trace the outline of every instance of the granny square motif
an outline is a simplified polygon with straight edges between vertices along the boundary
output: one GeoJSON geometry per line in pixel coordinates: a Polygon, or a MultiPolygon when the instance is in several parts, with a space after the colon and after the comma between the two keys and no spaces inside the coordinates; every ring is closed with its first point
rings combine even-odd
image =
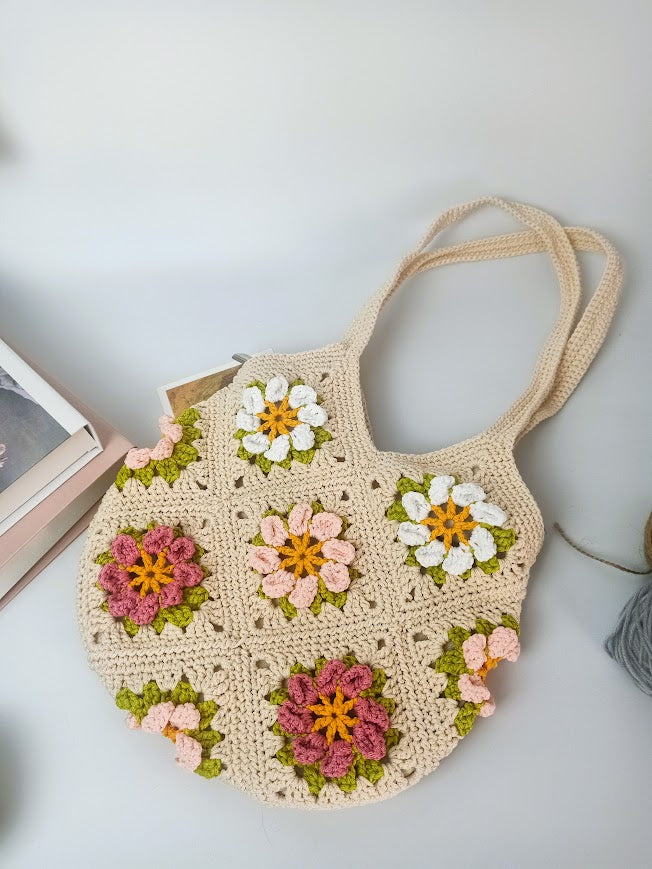
{"type": "MultiPolygon", "coordinates": [[[[494,714],[490,670],[518,659],[521,646],[519,621],[528,575],[544,538],[542,518],[516,467],[512,449],[522,435],[562,406],[585,372],[603,340],[616,305],[622,281],[618,255],[610,243],[592,230],[561,227],[551,216],[529,206],[487,198],[449,210],[433,225],[420,246],[403,260],[391,282],[370,300],[340,343],[296,355],[268,354],[248,359],[232,383],[177,418],[160,418],[160,439],[152,448],[132,449],[91,524],[81,564],[78,589],[80,625],[90,661],[134,730],[164,736],[179,766],[208,780],[226,780],[269,804],[314,807],[347,806],[391,797],[431,771],[479,721],[494,714]],[[358,363],[384,302],[407,278],[441,264],[549,252],[562,288],[559,315],[525,394],[487,431],[456,445],[420,456],[377,450],[367,422],[358,363]],[[448,225],[482,205],[500,206],[527,226],[525,231],[429,250],[430,242],[448,225]],[[575,250],[602,251],[607,261],[599,287],[579,320],[580,282],[575,250]]],[[[436,401],[436,381],[426,383],[436,401]]]]}

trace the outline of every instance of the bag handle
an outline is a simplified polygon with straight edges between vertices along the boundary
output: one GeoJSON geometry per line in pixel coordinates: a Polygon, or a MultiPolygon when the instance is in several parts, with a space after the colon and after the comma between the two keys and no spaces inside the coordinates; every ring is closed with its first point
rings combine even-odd
{"type": "Polygon", "coordinates": [[[606,239],[592,230],[570,227],[565,229],[546,213],[532,207],[489,197],[448,210],[432,226],[417,249],[403,259],[391,281],[370,300],[353,322],[344,342],[350,352],[358,356],[367,344],[382,306],[406,279],[436,266],[466,261],[474,261],[548,251],[558,274],[561,296],[558,319],[542,351],[529,387],[507,412],[489,429],[489,433],[506,435],[513,442],[562,406],[580,381],[604,339],[618,300],[622,284],[622,269],[617,251],[606,239]],[[427,251],[427,246],[443,229],[463,216],[486,205],[494,205],[502,208],[530,227],[528,231],[489,237],[427,251]],[[605,269],[597,289],[575,329],[571,332],[580,302],[580,277],[574,249],[602,252],[606,257],[605,269]]]}

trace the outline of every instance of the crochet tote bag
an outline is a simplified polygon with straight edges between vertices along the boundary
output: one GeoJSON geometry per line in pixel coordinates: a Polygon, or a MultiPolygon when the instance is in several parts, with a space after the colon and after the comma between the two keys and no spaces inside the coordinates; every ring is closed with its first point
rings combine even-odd
{"type": "MultiPolygon", "coordinates": [[[[562,406],[589,366],[605,336],[622,285],[619,258],[611,244],[590,229],[561,227],[552,217],[532,207],[489,198],[448,210],[432,227],[419,247],[402,261],[392,281],[369,301],[340,343],[297,355],[267,354],[246,361],[233,383],[175,419],[160,418],[161,438],[153,448],[131,450],[90,527],[79,575],[79,616],[89,659],[132,729],[166,737],[178,765],[209,780],[223,778],[265,802],[289,806],[338,807],[379,800],[400,792],[431,771],[477,723],[494,713],[490,671],[503,661],[516,662],[520,649],[519,620],[529,572],[543,541],[542,518],[515,465],[512,447],[521,436],[562,406]],[[558,274],[561,295],[559,314],[527,390],[490,429],[461,443],[423,455],[406,455],[378,450],[370,434],[359,377],[359,360],[383,304],[407,278],[442,264],[548,251],[558,274]],[[525,231],[429,250],[432,240],[448,225],[483,205],[500,206],[525,225],[525,231]],[[598,288],[579,321],[580,281],[574,249],[603,252],[607,264],[598,288]]],[[[432,401],[437,401],[436,379],[426,383],[432,401]]],[[[464,377],[463,359],[454,362],[464,377]]]]}

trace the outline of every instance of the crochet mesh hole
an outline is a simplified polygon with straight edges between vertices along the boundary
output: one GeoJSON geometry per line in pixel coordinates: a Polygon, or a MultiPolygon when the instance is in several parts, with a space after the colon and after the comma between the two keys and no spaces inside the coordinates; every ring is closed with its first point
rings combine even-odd
{"type": "Polygon", "coordinates": [[[367,602],[369,606],[370,609],[375,609],[377,606],[377,604],[375,600],[367,600],[367,602]]]}
{"type": "Polygon", "coordinates": [[[413,769],[401,769],[401,772],[403,776],[407,779],[411,777],[414,773],[415,772],[415,768],[411,768],[413,769]]]}
{"type": "Polygon", "coordinates": [[[371,488],[375,490],[376,489],[380,488],[380,484],[377,480],[373,479],[371,483],[371,488]]]}
{"type": "Polygon", "coordinates": [[[386,645],[386,641],[383,639],[378,639],[377,644],[377,649],[379,650],[383,649],[386,645]]]}
{"type": "Polygon", "coordinates": [[[199,489],[202,490],[207,490],[208,486],[209,485],[198,480],[196,480],[196,484],[199,489]]]}
{"type": "Polygon", "coordinates": [[[281,799],[285,799],[286,797],[286,791],[284,790],[280,790],[276,792],[276,796],[280,798],[281,799]]]}
{"type": "Polygon", "coordinates": [[[345,460],[346,460],[344,456],[337,456],[336,455],[335,460],[340,463],[345,462],[345,460]]]}
{"type": "Polygon", "coordinates": [[[329,377],[329,373],[327,372],[323,372],[320,377],[320,383],[324,383],[328,378],[329,377]]]}
{"type": "Polygon", "coordinates": [[[260,660],[256,660],[255,664],[257,669],[270,669],[270,664],[266,661],[262,659],[258,659],[260,660]]]}
{"type": "Polygon", "coordinates": [[[224,631],[224,627],[223,626],[219,624],[211,623],[215,632],[216,632],[220,633],[224,631]]]}
{"type": "Polygon", "coordinates": [[[348,492],[347,491],[343,491],[340,500],[342,501],[346,501],[350,500],[350,497],[348,492]]]}
{"type": "Polygon", "coordinates": [[[241,476],[234,481],[234,487],[237,488],[241,488],[244,484],[244,478],[245,477],[241,476]]]}
{"type": "Polygon", "coordinates": [[[213,672],[218,672],[222,671],[223,667],[219,664],[215,664],[213,668],[213,672]]]}
{"type": "Polygon", "coordinates": [[[236,513],[238,519],[245,519],[249,518],[247,513],[241,510],[236,513]]]}
{"type": "Polygon", "coordinates": [[[477,466],[472,466],[470,470],[472,475],[475,476],[478,474],[479,474],[480,468],[477,466]]]}
{"type": "Polygon", "coordinates": [[[264,626],[264,618],[262,617],[258,617],[254,622],[254,626],[258,629],[262,629],[264,626]]]}
{"type": "Polygon", "coordinates": [[[421,632],[416,632],[418,633],[413,634],[413,640],[418,643],[419,642],[425,641],[429,639],[429,638],[425,633],[421,632]]]}

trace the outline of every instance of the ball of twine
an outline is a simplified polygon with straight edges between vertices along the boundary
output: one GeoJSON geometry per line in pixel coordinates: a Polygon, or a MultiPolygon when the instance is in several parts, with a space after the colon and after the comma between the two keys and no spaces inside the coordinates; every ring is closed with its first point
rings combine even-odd
{"type": "MultiPolygon", "coordinates": [[[[647,583],[641,587],[623,608],[613,631],[605,642],[605,648],[609,655],[627,671],[637,686],[645,693],[652,696],[652,583],[647,583]]],[[[589,558],[616,568],[624,572],[640,575],[652,574],[652,512],[644,528],[644,554],[648,566],[647,570],[633,569],[595,555],[587,551],[572,541],[556,522],[555,527],[566,541],[575,549],[589,558]]]]}

